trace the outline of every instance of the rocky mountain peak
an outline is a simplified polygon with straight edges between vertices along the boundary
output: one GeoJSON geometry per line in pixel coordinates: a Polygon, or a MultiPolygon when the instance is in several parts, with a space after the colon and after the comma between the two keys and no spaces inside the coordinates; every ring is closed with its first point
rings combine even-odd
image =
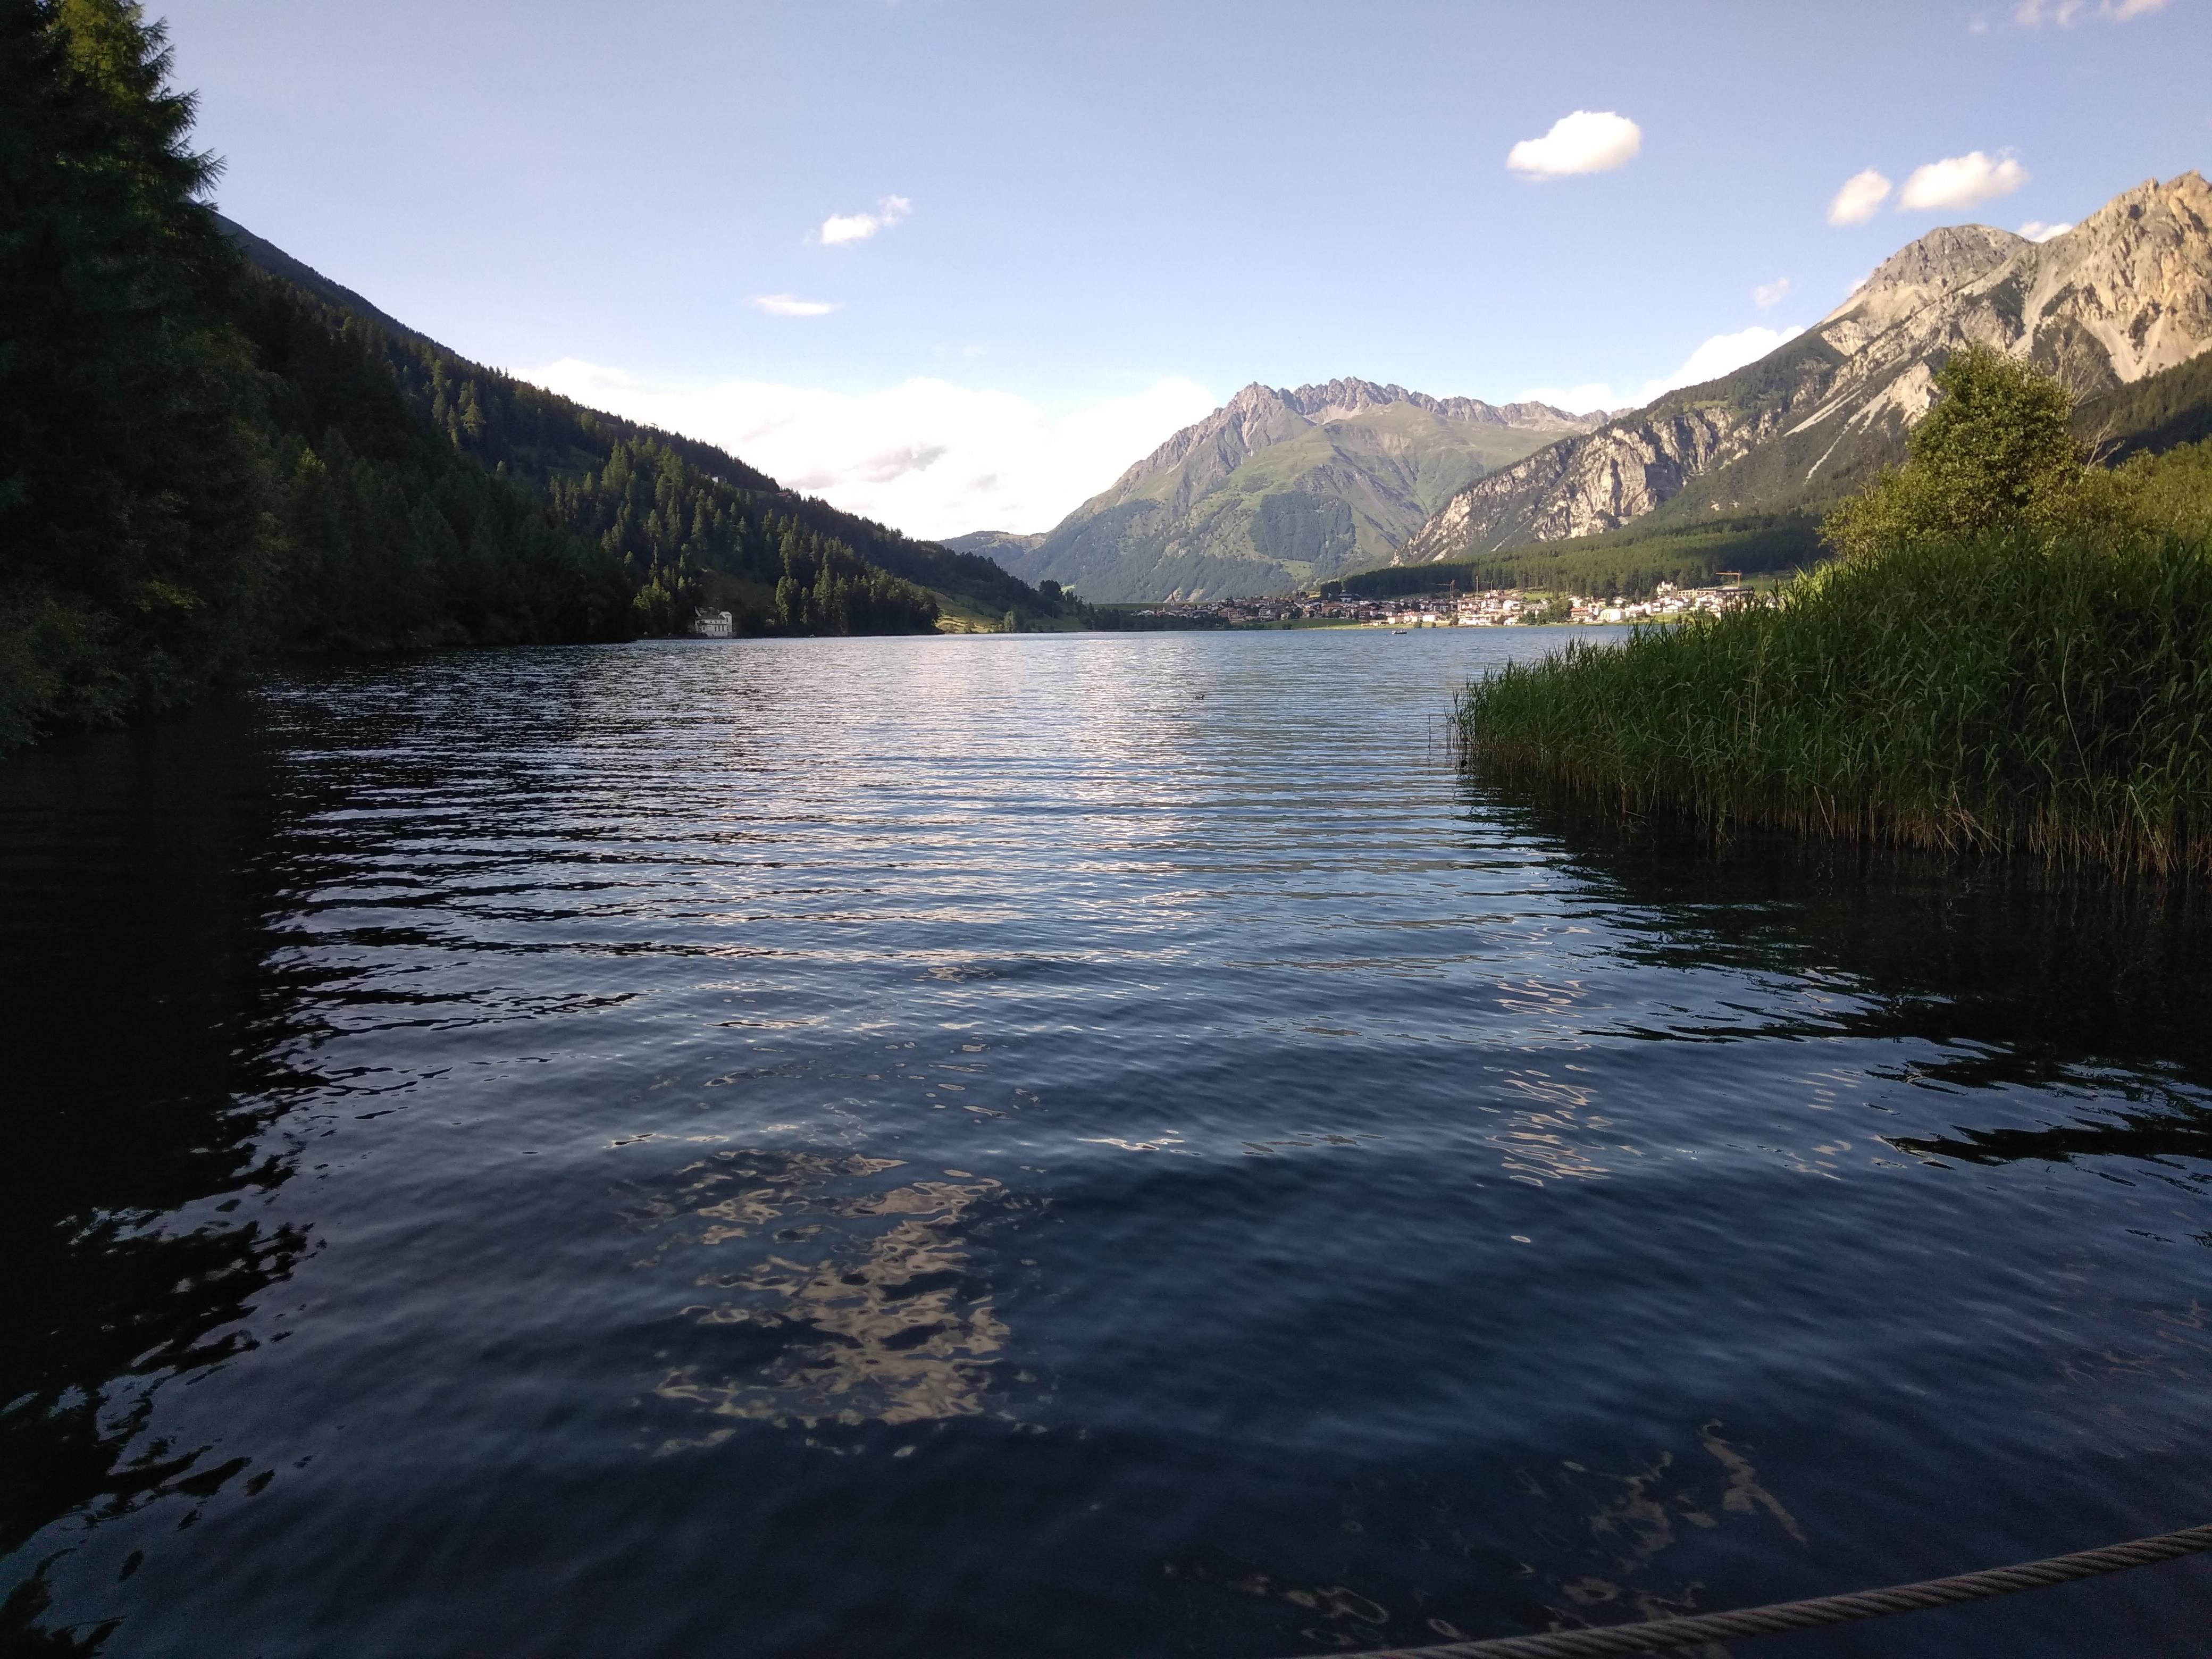
{"type": "Polygon", "coordinates": [[[1316,428],[1400,405],[1419,409],[1447,423],[1509,428],[1560,435],[1590,431],[1606,419],[1603,410],[1579,416],[1540,402],[1518,402],[1500,406],[1464,397],[1440,398],[1398,386],[1347,377],[1285,390],[1251,382],[1206,418],[1182,430],[1124,472],[1108,494],[1109,498],[1137,490],[1161,473],[1181,470],[1180,493],[1186,501],[1218,483],[1255,453],[1316,428]]]}
{"type": "Polygon", "coordinates": [[[1906,431],[1934,404],[1936,374],[1952,353],[1977,344],[2035,364],[2059,376],[2078,398],[2105,394],[2212,353],[2212,185],[2194,171],[2124,191],[2066,232],[2042,244],[1979,224],[1938,228],[1898,251],[1812,332],[1716,383],[1729,396],[1661,400],[1584,436],[1569,436],[1462,489],[1397,555],[1414,563],[1602,532],[1666,508],[1681,523],[1706,513],[1790,510],[1832,498],[1903,453],[1906,431]]]}
{"type": "Polygon", "coordinates": [[[1849,319],[1863,338],[1877,333],[1929,304],[1978,280],[2022,250],[2035,246],[2021,236],[1986,225],[1941,227],[1904,247],[1880,265],[1819,325],[1826,326],[1849,319]]]}
{"type": "Polygon", "coordinates": [[[2164,183],[2149,179],[2112,199],[2066,234],[2020,252],[2000,277],[2018,283],[2023,319],[2033,336],[2039,320],[2053,317],[2090,337],[2104,350],[2109,380],[2124,384],[2189,360],[2212,344],[2212,185],[2194,170],[2164,183]]]}
{"type": "Polygon", "coordinates": [[[1373,410],[1401,405],[1414,407],[1446,420],[1504,426],[1583,430],[1602,422],[1602,411],[1581,416],[1538,402],[1518,402],[1500,405],[1467,397],[1439,398],[1408,390],[1394,383],[1379,384],[1346,377],[1320,386],[1310,385],[1277,393],[1283,404],[1316,424],[1352,418],[1373,410]]]}

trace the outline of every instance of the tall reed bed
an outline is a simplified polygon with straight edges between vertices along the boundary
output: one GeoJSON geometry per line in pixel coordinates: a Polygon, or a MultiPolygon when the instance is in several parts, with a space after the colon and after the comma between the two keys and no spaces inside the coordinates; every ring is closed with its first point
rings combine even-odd
{"type": "Polygon", "coordinates": [[[1578,643],[1541,662],[1509,666],[1465,689],[1457,706],[1462,752],[1470,764],[1637,814],[1681,815],[1711,834],[1757,827],[1917,848],[2026,855],[2082,871],[2202,879],[2212,875],[2212,544],[2170,538],[2109,550],[1996,541],[1962,547],[1917,546],[1840,562],[1798,580],[1774,609],[1749,610],[1601,647],[1578,643]]]}

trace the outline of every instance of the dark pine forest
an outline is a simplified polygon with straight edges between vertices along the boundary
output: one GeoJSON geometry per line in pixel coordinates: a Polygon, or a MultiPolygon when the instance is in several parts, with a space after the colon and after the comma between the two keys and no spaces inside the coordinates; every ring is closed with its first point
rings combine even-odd
{"type": "Polygon", "coordinates": [[[215,213],[207,204],[217,163],[190,148],[192,100],[171,89],[163,31],[120,0],[0,0],[0,745],[188,700],[215,680],[269,657],[620,639],[682,631],[701,605],[731,610],[741,634],[927,633],[949,607],[1000,626],[1047,623],[1074,611],[981,558],[927,544],[795,494],[719,448],[597,412],[453,353],[215,213]]]}

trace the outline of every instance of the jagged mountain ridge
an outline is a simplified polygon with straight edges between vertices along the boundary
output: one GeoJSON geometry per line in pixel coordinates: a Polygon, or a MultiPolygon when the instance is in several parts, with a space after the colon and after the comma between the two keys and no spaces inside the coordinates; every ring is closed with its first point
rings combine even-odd
{"type": "Polygon", "coordinates": [[[951,539],[946,545],[992,556],[1024,580],[1055,580],[1097,601],[1223,597],[1277,591],[1384,558],[1462,485],[1566,434],[1588,431],[1600,420],[1532,402],[1496,405],[1469,398],[1439,398],[1356,378],[1289,389],[1251,384],[1203,420],[1178,432],[1041,538],[989,532],[951,539]]]}
{"type": "Polygon", "coordinates": [[[2063,375],[2079,397],[2096,397],[2189,361],[2212,346],[2212,186],[2193,171],[2163,184],[2153,179],[2121,194],[2063,235],[2039,244],[1985,226],[1942,228],[1899,251],[1822,321],[1753,364],[1554,444],[1464,489],[1392,557],[1392,563],[1426,563],[1616,529],[1632,521],[1686,522],[1722,513],[1774,512],[1816,505],[1854,489],[1881,465],[1902,458],[1905,434],[1930,406],[1934,373],[1950,352],[1978,342],[2033,361],[2063,375]]]}

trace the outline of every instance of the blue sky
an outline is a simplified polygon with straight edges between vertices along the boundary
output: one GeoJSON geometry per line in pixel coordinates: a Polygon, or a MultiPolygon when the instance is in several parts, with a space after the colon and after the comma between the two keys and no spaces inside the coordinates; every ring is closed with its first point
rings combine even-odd
{"type": "Polygon", "coordinates": [[[1347,374],[1497,401],[1538,392],[1584,404],[1633,401],[1690,366],[1718,370],[1827,312],[1874,264],[1936,223],[2067,223],[2132,184],[2212,163],[2212,0],[2006,0],[1996,4],[1456,3],[984,3],[982,0],[819,0],[786,4],[476,0],[151,0],[171,25],[179,83],[201,94],[200,142],[228,158],[218,199],[241,222],[466,355],[726,444],[791,483],[922,535],[1045,527],[1168,434],[1253,380],[1286,386],[1347,374]],[[1838,191],[1870,171],[1893,187],[1858,222],[1831,222],[1838,191]]]}

